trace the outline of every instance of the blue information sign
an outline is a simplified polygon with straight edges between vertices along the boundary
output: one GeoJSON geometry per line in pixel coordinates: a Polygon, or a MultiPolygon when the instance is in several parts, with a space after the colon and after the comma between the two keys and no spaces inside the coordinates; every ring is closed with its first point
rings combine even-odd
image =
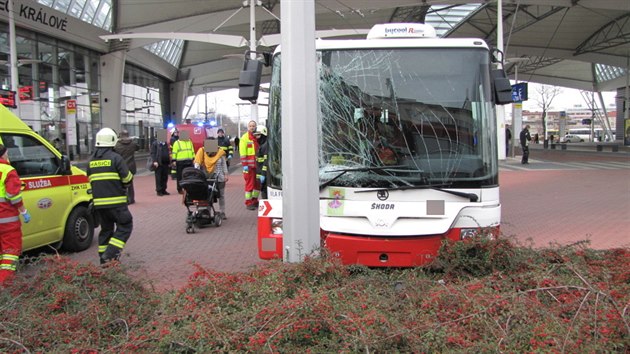
{"type": "Polygon", "coordinates": [[[526,101],[528,98],[528,86],[526,82],[522,82],[514,85],[512,85],[512,97],[514,102],[519,102],[526,101]]]}

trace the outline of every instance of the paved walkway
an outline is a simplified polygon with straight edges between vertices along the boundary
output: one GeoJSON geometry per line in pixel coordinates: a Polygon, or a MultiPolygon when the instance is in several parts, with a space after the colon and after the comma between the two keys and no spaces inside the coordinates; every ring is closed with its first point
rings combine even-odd
{"type": "MultiPolygon", "coordinates": [[[[530,237],[536,246],[545,246],[552,242],[563,244],[589,239],[593,248],[630,247],[630,153],[588,153],[534,150],[531,154],[531,165],[520,165],[519,158],[502,161],[500,174],[502,209],[502,231],[504,235],[513,235],[523,242],[530,237]],[[603,161],[613,164],[619,168],[606,169],[588,168],[563,168],[563,164],[597,164],[603,161]]],[[[240,170],[234,167],[226,187],[228,219],[218,228],[208,227],[191,234],[186,233],[186,209],[176,191],[174,180],[169,180],[168,190],[172,195],[162,197],[156,196],[153,173],[141,169],[135,179],[136,204],[130,206],[134,219],[134,231],[123,253],[122,262],[133,266],[137,275],[152,280],[157,289],[176,289],[182,286],[194,271],[194,264],[218,271],[238,272],[246,270],[260,262],[257,256],[256,235],[256,212],[244,209],[243,200],[244,183],[240,170]]],[[[97,246],[95,241],[90,250],[68,255],[75,260],[98,263],[97,246]]],[[[145,166],[144,160],[139,160],[139,166],[145,166]]]]}

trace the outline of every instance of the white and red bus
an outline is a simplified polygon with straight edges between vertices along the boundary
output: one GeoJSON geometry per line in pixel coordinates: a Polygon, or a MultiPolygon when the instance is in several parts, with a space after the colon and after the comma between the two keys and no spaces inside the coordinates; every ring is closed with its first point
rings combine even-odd
{"type": "MultiPolygon", "coordinates": [[[[434,258],[443,239],[459,240],[486,231],[496,235],[500,226],[501,206],[499,198],[497,124],[494,105],[511,103],[509,82],[502,71],[494,68],[492,49],[481,39],[452,39],[436,38],[434,29],[427,25],[394,23],[375,26],[364,40],[316,40],[318,62],[318,131],[320,198],[320,232],[322,245],[346,264],[359,264],[378,267],[406,267],[426,264],[434,258]]],[[[282,131],[280,74],[282,54],[278,48],[271,59],[272,73],[269,91],[267,199],[261,200],[258,216],[258,239],[259,255],[261,259],[282,258],[282,131]]]]}

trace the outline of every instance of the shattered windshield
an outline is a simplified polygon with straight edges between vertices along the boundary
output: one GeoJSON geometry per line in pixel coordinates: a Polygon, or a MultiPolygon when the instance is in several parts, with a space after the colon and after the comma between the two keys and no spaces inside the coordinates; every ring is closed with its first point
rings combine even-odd
{"type": "MultiPolygon", "coordinates": [[[[496,163],[496,126],[488,76],[489,62],[488,51],[471,48],[442,48],[369,49],[318,51],[319,78],[318,85],[319,156],[320,184],[349,187],[380,187],[384,188],[433,184],[447,186],[474,187],[486,185],[496,185],[498,170],[496,163]]],[[[279,70],[274,69],[271,86],[269,123],[278,132],[280,127],[280,112],[279,70]]],[[[281,179],[279,133],[273,140],[270,133],[270,172],[281,179]]],[[[272,178],[272,184],[280,185],[281,180],[272,178]]],[[[273,63],[279,67],[280,60],[278,55],[273,63]]]]}

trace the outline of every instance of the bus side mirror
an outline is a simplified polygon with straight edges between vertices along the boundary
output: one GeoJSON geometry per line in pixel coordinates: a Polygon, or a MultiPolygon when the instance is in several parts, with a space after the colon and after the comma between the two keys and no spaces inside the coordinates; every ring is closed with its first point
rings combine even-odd
{"type": "Polygon", "coordinates": [[[261,78],[262,74],[263,63],[258,60],[246,58],[244,64],[243,69],[240,73],[239,80],[239,98],[243,100],[247,100],[253,103],[255,103],[258,98],[261,78]]]}
{"type": "Polygon", "coordinates": [[[513,103],[512,92],[512,87],[509,80],[506,75],[504,70],[500,69],[493,69],[492,72],[494,93],[495,99],[495,103],[499,105],[503,105],[513,103]]]}

